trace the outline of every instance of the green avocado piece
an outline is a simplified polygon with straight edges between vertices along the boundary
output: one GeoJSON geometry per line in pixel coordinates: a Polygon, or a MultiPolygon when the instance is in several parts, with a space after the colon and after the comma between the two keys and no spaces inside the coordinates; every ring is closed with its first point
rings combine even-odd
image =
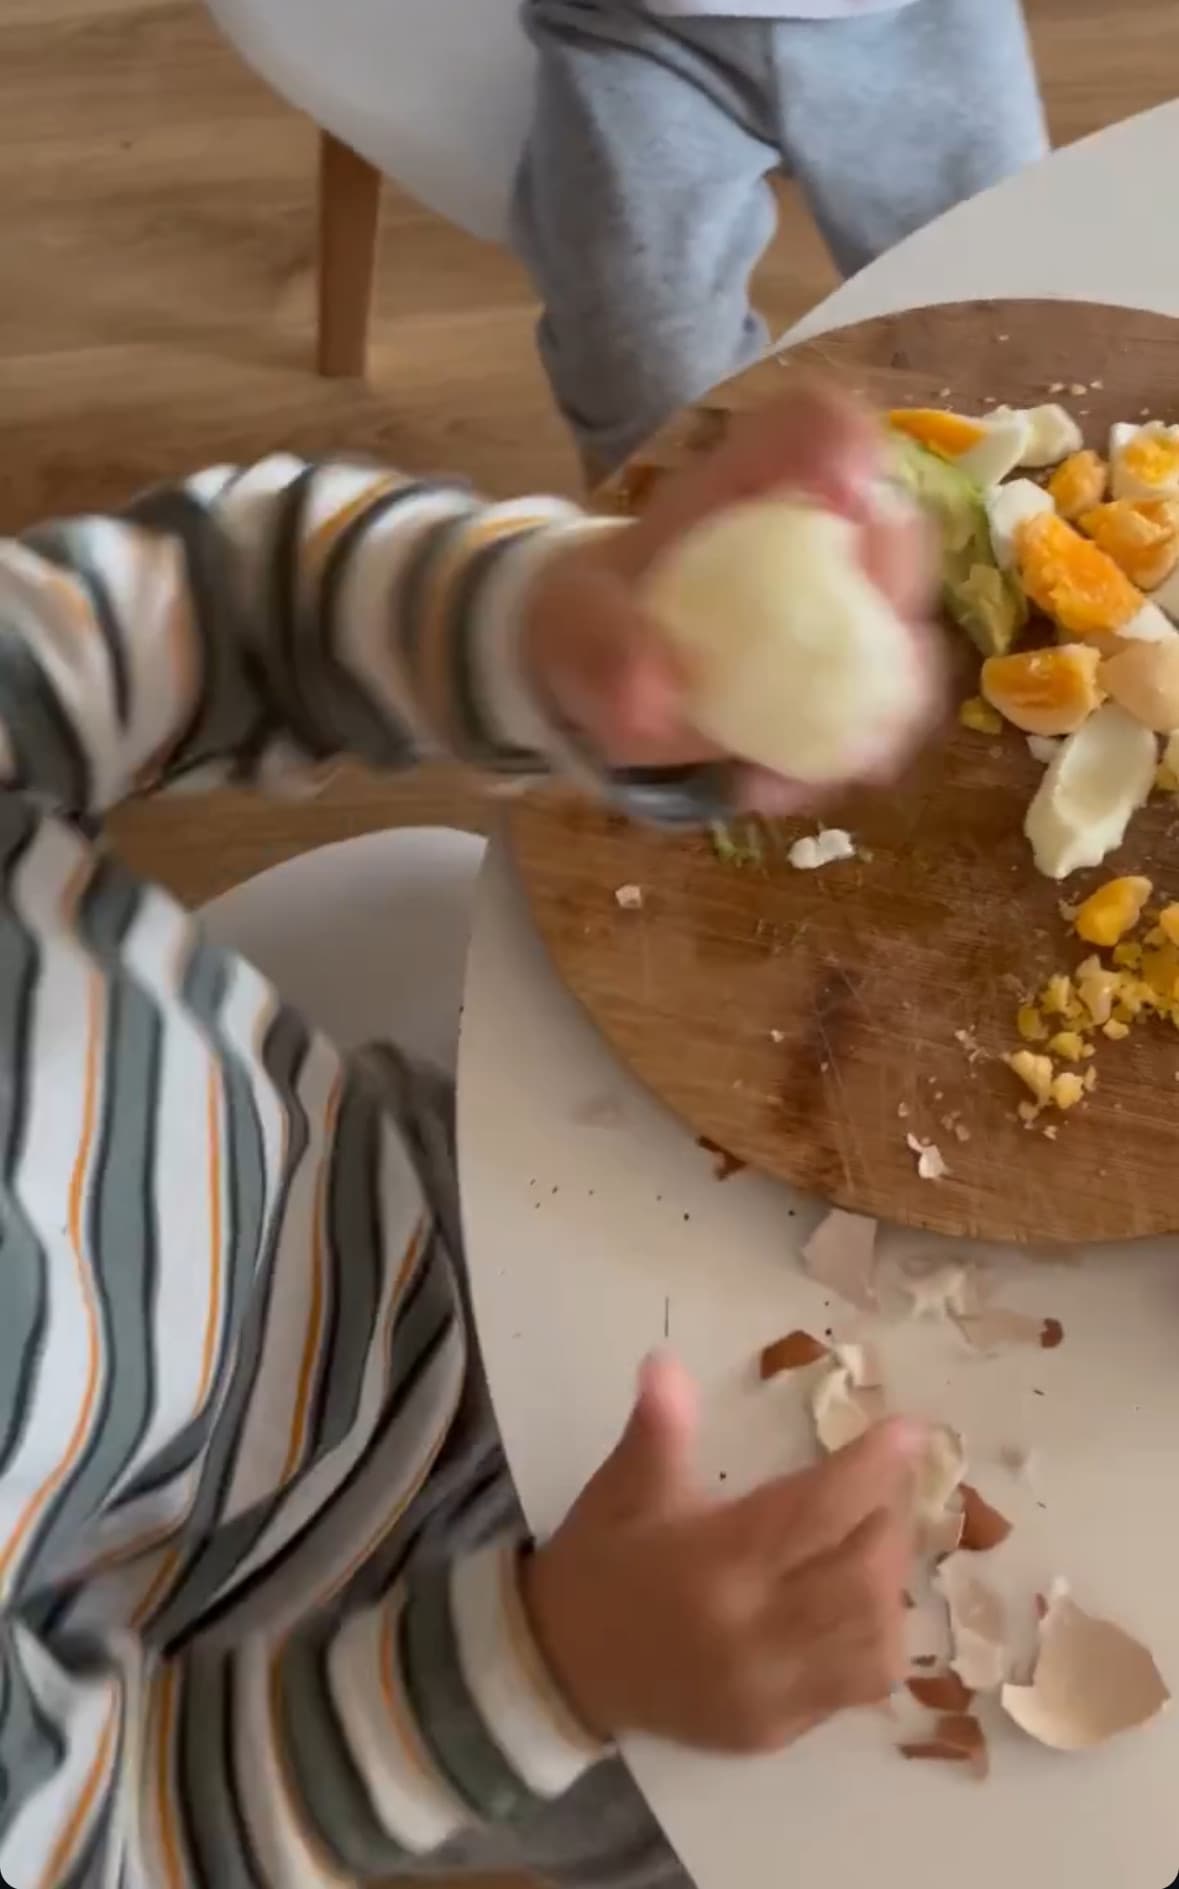
{"type": "Polygon", "coordinates": [[[1015,579],[997,568],[982,491],[968,475],[944,458],[904,434],[890,434],[893,478],[934,518],[941,532],[943,600],[948,612],[984,655],[1007,653],[1026,622],[1028,605],[1015,579]]]}

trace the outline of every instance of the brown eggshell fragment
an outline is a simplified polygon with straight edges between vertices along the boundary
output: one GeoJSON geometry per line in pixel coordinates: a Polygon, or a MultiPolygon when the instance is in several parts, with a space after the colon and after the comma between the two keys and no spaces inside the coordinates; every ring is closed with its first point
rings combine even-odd
{"type": "Polygon", "coordinates": [[[878,1308],[876,1284],[878,1222],[874,1219],[833,1208],[819,1224],[802,1247],[802,1260],[808,1275],[858,1309],[871,1312],[878,1308]]]}
{"type": "Polygon", "coordinates": [[[935,1736],[940,1742],[953,1743],[966,1750],[975,1751],[985,1746],[985,1737],[981,1724],[972,1714],[964,1710],[940,1715],[935,1728],[935,1736]]]}
{"type": "Polygon", "coordinates": [[[986,1501],[973,1486],[963,1483],[959,1490],[965,1519],[959,1543],[964,1551],[975,1553],[989,1552],[1006,1540],[1012,1531],[1012,1524],[986,1501]]]}
{"type": "Polygon", "coordinates": [[[725,1181],[744,1171],[749,1164],[742,1159],[734,1155],[727,1149],[707,1136],[698,1136],[697,1145],[715,1158],[714,1176],[717,1181],[725,1181]]]}
{"type": "Polygon", "coordinates": [[[918,1703],[934,1711],[953,1714],[965,1712],[974,1697],[973,1692],[952,1669],[911,1678],[907,1682],[908,1690],[918,1703]]]}
{"type": "Polygon", "coordinates": [[[1093,1749],[1117,1734],[1148,1723],[1168,1704],[1171,1695],[1148,1648],[1115,1624],[1087,1613],[1072,1601],[1063,1583],[1056,1584],[1039,1631],[1039,1653],[1030,1685],[1004,1684],[1001,1693],[1002,1708],[1028,1735],[1056,1751],[1071,1752],[1093,1749]]]}
{"type": "Polygon", "coordinates": [[[969,1755],[975,1775],[984,1780],[990,1773],[989,1755],[985,1734],[979,1721],[968,1713],[957,1713],[940,1717],[935,1728],[935,1740],[939,1743],[953,1746],[969,1755]]]}
{"type": "Polygon", "coordinates": [[[760,1377],[764,1382],[779,1374],[808,1366],[829,1355],[829,1346],[804,1330],[797,1329],[765,1347],[760,1355],[759,1364],[760,1377]]]}

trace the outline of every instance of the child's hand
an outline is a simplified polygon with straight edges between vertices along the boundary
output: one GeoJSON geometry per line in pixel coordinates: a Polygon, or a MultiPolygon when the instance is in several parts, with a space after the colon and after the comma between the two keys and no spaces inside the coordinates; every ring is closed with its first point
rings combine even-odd
{"type": "Polygon", "coordinates": [[[644,1366],[636,1409],[616,1450],[591,1481],[554,1538],[533,1557],[526,1570],[526,1597],[537,1638],[573,1710],[602,1738],[640,1730],[691,1745],[735,1752],[779,1748],[841,1709],[882,1700],[904,1672],[903,1592],[912,1557],[911,1466],[922,1440],[913,1425],[891,1421],[815,1468],[765,1484],[748,1496],[718,1503],[692,1475],[696,1393],[689,1377],[673,1360],[652,1359],[644,1366]]]}
{"type": "MultiPolygon", "coordinates": [[[[724,446],[662,487],[645,515],[628,529],[604,533],[551,562],[536,588],[528,629],[529,656],[558,708],[615,765],[663,767],[721,758],[684,721],[680,681],[674,658],[660,642],[635,601],[635,587],[663,548],[712,510],[780,487],[811,495],[861,524],[863,564],[929,651],[929,714],[937,707],[936,645],[928,627],[935,603],[935,554],[925,522],[914,513],[879,506],[882,436],[870,415],[830,391],[809,386],[796,389],[771,406],[736,422],[724,446]]],[[[814,797],[798,784],[748,768],[739,787],[741,805],[768,813],[789,812],[814,797]]],[[[910,730],[914,742],[923,731],[920,722],[910,730]]]]}

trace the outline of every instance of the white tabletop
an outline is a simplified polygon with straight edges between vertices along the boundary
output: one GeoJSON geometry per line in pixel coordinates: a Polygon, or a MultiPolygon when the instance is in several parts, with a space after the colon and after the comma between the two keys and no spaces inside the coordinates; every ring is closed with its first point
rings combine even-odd
{"type": "MultiPolygon", "coordinates": [[[[469,967],[460,1056],[459,1132],[466,1236],[482,1343],[506,1448],[532,1526],[551,1527],[613,1439],[628,1411],[637,1361],[667,1335],[705,1385],[704,1471],[730,1490],[804,1457],[807,1433],[794,1383],[757,1387],[750,1366],[762,1344],[794,1325],[848,1327],[799,1270],[796,1247],[818,1210],[783,1186],[746,1174],[720,1186],[692,1136],[629,1078],[556,978],[534,931],[502,847],[494,846],[484,872],[469,967]]],[[[887,1746],[895,1735],[880,1717],[846,1718],[777,1759],[732,1765],[637,1741],[626,1750],[637,1777],[700,1889],[764,1889],[769,1882],[828,1879],[841,1886],[868,1875],[877,1889],[992,1889],[997,1880],[1069,1882],[1071,1889],[1170,1883],[1179,1862],[1172,1803],[1179,1758],[1179,1709],[1157,1726],[1087,1759],[1056,1760],[1014,1733],[996,1738],[994,1778],[984,1789],[928,1766],[905,1766],[887,1746]]],[[[978,1482],[1018,1523],[999,1559],[999,1581],[1023,1592],[1067,1572],[1078,1596],[1144,1636],[1179,1693],[1179,1608],[1175,1604],[1174,1460],[1179,1428],[1179,1276],[1165,1247],[1095,1252],[1079,1270],[1018,1271],[1007,1300],[1061,1318],[1067,1337],[1059,1352],[1020,1352],[966,1365],[940,1326],[920,1325],[888,1335],[890,1362],[909,1406],[960,1424],[969,1439],[978,1482]],[[1004,1483],[997,1456],[1012,1442],[1036,1449],[1036,1488],[1004,1483]]],[[[843,286],[790,339],[908,305],[981,296],[1053,295],[1111,301],[1179,315],[1179,271],[1169,184],[1179,162],[1179,106],[1167,106],[1089,140],[943,219],[843,286]]]]}

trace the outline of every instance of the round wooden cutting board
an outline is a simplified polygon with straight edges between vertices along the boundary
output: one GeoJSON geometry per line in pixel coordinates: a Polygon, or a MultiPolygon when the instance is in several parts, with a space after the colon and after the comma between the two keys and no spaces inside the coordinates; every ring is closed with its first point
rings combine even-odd
{"type": "MultiPolygon", "coordinates": [[[[1133,821],[1125,846],[1095,873],[1074,875],[1063,889],[1035,872],[1021,824],[1041,771],[1017,730],[989,737],[953,725],[891,793],[860,794],[824,818],[853,832],[858,857],[809,873],[790,868],[784,846],[816,823],[790,822],[759,866],[722,863],[706,835],[666,836],[554,793],[518,803],[511,821],[515,857],[538,923],[563,977],[631,1068],[703,1137],[733,1155],[852,1210],[957,1235],[1055,1245],[1179,1231],[1179,1032],[1156,1019],[1118,1043],[1097,1039],[1097,1089],[1080,1109],[1025,1127],[1015,1110],[1024,1093],[1000,1056],[1019,1045],[1013,1020],[1021,997],[1087,954],[1058,909],[1116,871],[1147,873],[1160,897],[1179,897],[1179,799],[1157,796],[1133,821]],[[908,1136],[938,1145],[950,1171],[942,1180],[921,1180],[908,1136]],[[622,909],[614,894],[624,884],[641,887],[641,909],[622,909]]],[[[1152,315],[1071,302],[998,302],[919,309],[835,333],[747,372],[667,427],[605,495],[609,503],[639,507],[663,474],[722,437],[730,413],[770,398],[796,367],[833,374],[880,406],[934,403],[968,412],[1061,398],[1100,448],[1112,421],[1179,417],[1179,322],[1152,315]]]]}

